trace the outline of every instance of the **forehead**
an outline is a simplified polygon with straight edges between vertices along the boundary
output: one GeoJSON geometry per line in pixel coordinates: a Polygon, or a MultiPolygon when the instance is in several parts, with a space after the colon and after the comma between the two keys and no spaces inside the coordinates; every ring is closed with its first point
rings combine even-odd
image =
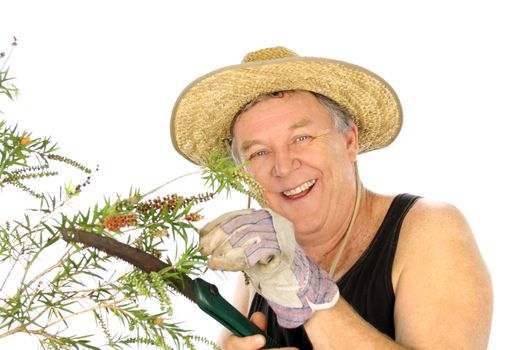
{"type": "Polygon", "coordinates": [[[307,91],[289,91],[278,95],[271,95],[250,104],[250,107],[245,110],[234,119],[232,130],[233,137],[237,136],[242,133],[246,134],[254,129],[270,128],[274,126],[281,126],[289,129],[306,126],[312,124],[325,124],[326,127],[332,122],[328,111],[319,101],[314,94],[307,91]]]}

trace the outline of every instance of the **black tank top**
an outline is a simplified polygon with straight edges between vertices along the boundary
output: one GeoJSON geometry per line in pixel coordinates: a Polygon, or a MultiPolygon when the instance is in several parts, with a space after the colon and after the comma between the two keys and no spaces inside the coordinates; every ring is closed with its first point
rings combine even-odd
{"type": "MultiPolygon", "coordinates": [[[[368,322],[380,331],[394,339],[395,335],[394,322],[393,318],[395,297],[392,284],[392,268],[402,222],[408,211],[419,197],[408,194],[399,194],[394,199],[381,225],[369,246],[353,266],[337,283],[342,297],[368,322]]],[[[282,346],[293,346],[301,350],[313,348],[302,326],[292,329],[284,329],[277,324],[276,316],[263,297],[256,293],[250,308],[249,315],[261,310],[266,316],[268,322],[267,335],[279,342],[282,346]]]]}

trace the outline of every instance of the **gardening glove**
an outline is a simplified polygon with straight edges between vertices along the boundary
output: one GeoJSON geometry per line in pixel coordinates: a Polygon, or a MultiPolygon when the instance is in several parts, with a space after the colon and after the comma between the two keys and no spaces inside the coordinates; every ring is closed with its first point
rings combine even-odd
{"type": "Polygon", "coordinates": [[[200,230],[200,249],[203,255],[209,255],[208,266],[213,269],[228,271],[245,271],[257,292],[264,297],[275,312],[280,326],[287,328],[294,328],[304,324],[316,310],[329,308],[335,305],[339,297],[339,292],[335,283],[327,273],[307,257],[295,239],[294,228],[292,223],[269,209],[259,210],[247,209],[227,213],[209,223],[200,230]]]}

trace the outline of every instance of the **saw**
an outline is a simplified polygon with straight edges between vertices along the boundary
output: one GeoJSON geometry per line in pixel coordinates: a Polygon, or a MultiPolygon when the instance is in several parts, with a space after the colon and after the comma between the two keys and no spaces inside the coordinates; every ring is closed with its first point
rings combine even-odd
{"type": "MultiPolygon", "coordinates": [[[[199,308],[212,317],[236,335],[242,337],[258,334],[266,336],[266,348],[273,348],[280,347],[275,340],[267,336],[234,307],[221,296],[216,286],[200,278],[192,279],[184,274],[177,277],[168,275],[162,278],[178,292],[196,304],[199,308]]],[[[95,248],[129,263],[147,273],[154,272],[167,271],[171,266],[152,255],[141,250],[118,241],[112,238],[79,229],[62,229],[62,236],[65,241],[80,243],[86,246],[95,248]]]]}

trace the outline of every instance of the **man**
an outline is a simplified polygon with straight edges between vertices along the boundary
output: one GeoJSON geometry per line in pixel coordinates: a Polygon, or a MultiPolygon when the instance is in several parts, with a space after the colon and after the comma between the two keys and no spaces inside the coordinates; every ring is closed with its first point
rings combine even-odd
{"type": "MultiPolygon", "coordinates": [[[[308,349],[480,349],[487,347],[492,311],[492,295],[490,279],[469,227],[461,213],[452,206],[405,194],[396,196],[382,195],[366,189],[360,181],[356,165],[358,154],[387,146],[398,134],[402,121],[400,104],[396,95],[384,80],[361,67],[334,60],[300,57],[286,48],[278,47],[249,53],[241,65],[223,68],[200,78],[185,89],[175,104],[171,125],[173,144],[184,157],[198,164],[211,150],[220,149],[229,141],[234,159],[247,163],[246,168],[264,188],[265,209],[229,212],[208,224],[200,231],[202,252],[209,256],[209,267],[216,269],[246,272],[251,285],[239,284],[235,305],[269,335],[285,346],[308,349]]],[[[227,334],[222,341],[225,349],[259,349],[265,345],[261,335],[242,338],[227,334]]]]}

